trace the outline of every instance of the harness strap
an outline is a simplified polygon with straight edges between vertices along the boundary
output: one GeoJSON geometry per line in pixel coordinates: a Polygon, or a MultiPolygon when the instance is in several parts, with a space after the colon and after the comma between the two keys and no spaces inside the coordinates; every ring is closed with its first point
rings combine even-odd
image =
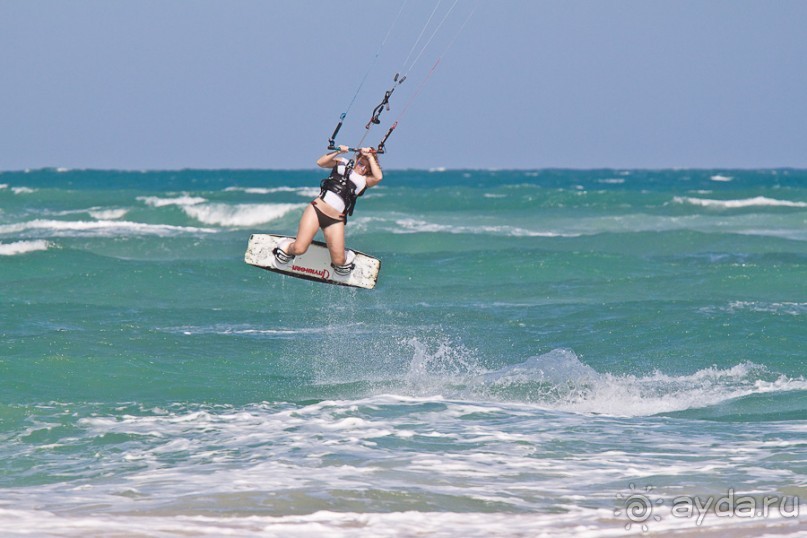
{"type": "Polygon", "coordinates": [[[352,216],[357,198],[363,194],[363,192],[356,194],[356,185],[348,178],[353,168],[353,159],[345,165],[345,171],[343,175],[338,172],[338,164],[334,166],[329,177],[321,180],[321,192],[319,197],[324,200],[325,194],[329,191],[334,193],[342,199],[345,205],[344,213],[345,217],[345,223],[347,223],[347,217],[352,216]]]}

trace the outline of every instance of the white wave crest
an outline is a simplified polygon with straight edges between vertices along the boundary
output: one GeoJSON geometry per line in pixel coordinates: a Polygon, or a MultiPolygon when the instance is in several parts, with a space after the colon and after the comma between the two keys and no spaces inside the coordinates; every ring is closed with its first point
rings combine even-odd
{"type": "Polygon", "coordinates": [[[498,226],[461,226],[457,225],[433,223],[416,219],[400,219],[395,222],[397,226],[392,232],[401,234],[412,233],[437,233],[460,234],[473,234],[496,235],[516,237],[577,237],[581,234],[571,233],[563,233],[547,231],[535,231],[517,227],[504,225],[498,226]]]}
{"type": "Polygon", "coordinates": [[[51,245],[48,241],[42,240],[34,240],[32,241],[21,241],[10,243],[0,243],[0,256],[12,256],[31,252],[47,250],[51,245]]]}
{"type": "Polygon", "coordinates": [[[141,235],[171,236],[189,233],[216,233],[215,229],[154,224],[147,224],[134,222],[105,220],[95,221],[34,220],[27,222],[0,226],[0,234],[18,234],[24,232],[36,232],[40,235],[44,234],[51,237],[73,237],[92,236],[105,237],[141,235]]]}
{"type": "Polygon", "coordinates": [[[732,209],[752,207],[796,207],[800,208],[807,207],[807,202],[801,202],[785,200],[781,200],[760,196],[748,199],[726,200],[703,199],[690,197],[676,197],[672,200],[676,203],[694,205],[698,206],[727,209],[732,209]]]}
{"type": "Polygon", "coordinates": [[[242,192],[250,194],[263,194],[288,193],[293,193],[305,197],[315,197],[319,195],[321,189],[310,187],[284,187],[265,188],[239,187],[229,187],[224,190],[227,192],[242,192]]]}
{"type": "Polygon", "coordinates": [[[803,302],[774,302],[752,301],[734,301],[723,307],[705,307],[699,310],[704,313],[711,314],[717,312],[732,314],[737,312],[748,311],[768,314],[797,316],[807,314],[807,303],[803,302]]]}
{"type": "Polygon", "coordinates": [[[496,392],[500,390],[521,392],[528,391],[532,402],[555,410],[617,416],[647,416],[712,406],[726,401],[754,394],[807,390],[807,381],[803,378],[792,379],[785,376],[771,376],[765,367],[749,362],[722,369],[714,367],[703,369],[688,375],[670,375],[659,372],[643,375],[599,373],[581,362],[571,350],[558,349],[544,355],[531,358],[523,363],[506,367],[483,376],[485,383],[496,392]]]}
{"type": "Polygon", "coordinates": [[[205,224],[235,227],[248,227],[263,224],[277,220],[289,213],[303,208],[306,204],[238,204],[234,205],[221,203],[213,203],[209,204],[200,204],[183,207],[183,211],[189,216],[205,224]]]}
{"type": "Polygon", "coordinates": [[[114,220],[119,219],[123,217],[128,213],[128,209],[95,209],[87,211],[93,218],[100,220],[114,220]]]}
{"type": "Polygon", "coordinates": [[[162,207],[171,205],[184,206],[196,205],[208,201],[204,198],[187,195],[168,198],[163,198],[152,196],[148,196],[138,197],[137,200],[143,202],[147,205],[154,207],[162,207]]]}
{"type": "Polygon", "coordinates": [[[14,194],[29,194],[34,193],[38,190],[32,188],[26,187],[12,187],[11,189],[14,194]]]}
{"type": "MultiPolygon", "coordinates": [[[[246,513],[227,513],[226,507],[212,513],[222,512],[227,515],[188,515],[182,512],[166,515],[157,510],[135,513],[105,513],[101,516],[87,515],[87,511],[67,515],[43,510],[0,508],[0,521],[12,536],[38,535],[71,538],[83,538],[88,536],[237,536],[245,538],[272,537],[286,537],[309,538],[328,536],[344,538],[363,538],[369,536],[467,536],[473,538],[493,536],[576,536],[583,538],[603,536],[603,530],[595,525],[582,526],[581,522],[597,521],[612,516],[610,512],[598,513],[595,509],[567,508],[557,513],[440,512],[436,511],[355,512],[319,510],[312,513],[284,515],[263,515],[253,507],[246,513]]],[[[137,494],[131,488],[118,496],[137,494]]]]}
{"type": "Polygon", "coordinates": [[[161,328],[157,330],[175,334],[181,334],[186,336],[203,335],[240,336],[274,338],[298,338],[302,335],[316,335],[329,332],[331,329],[327,327],[303,328],[263,328],[244,325],[218,324],[210,326],[182,326],[161,328]]]}

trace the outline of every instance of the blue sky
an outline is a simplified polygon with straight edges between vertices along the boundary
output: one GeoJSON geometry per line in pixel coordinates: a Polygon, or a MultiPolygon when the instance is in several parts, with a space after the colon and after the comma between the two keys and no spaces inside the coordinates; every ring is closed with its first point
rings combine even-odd
{"type": "MultiPolygon", "coordinates": [[[[382,162],[392,168],[526,168],[807,167],[807,2],[802,0],[480,0],[459,0],[438,34],[390,99],[391,107],[367,138],[374,146],[394,119],[401,119],[382,162]],[[417,94],[438,56],[442,62],[417,94]],[[460,34],[456,33],[476,4],[477,8],[460,34]]],[[[370,65],[370,72],[337,142],[357,144],[371,111],[391,85],[437,1],[408,0],[382,51],[372,63],[402,1],[251,0],[91,0],[0,0],[0,170],[46,167],[148,169],[175,168],[311,168],[370,65]]],[[[433,21],[439,21],[454,0],[442,0],[433,21]]]]}

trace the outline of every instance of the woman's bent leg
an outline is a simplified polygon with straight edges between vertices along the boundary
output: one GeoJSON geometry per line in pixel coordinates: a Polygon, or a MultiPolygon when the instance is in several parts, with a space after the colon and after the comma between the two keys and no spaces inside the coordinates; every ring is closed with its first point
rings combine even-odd
{"type": "Polygon", "coordinates": [[[297,235],[295,241],[290,244],[286,249],[286,253],[294,256],[304,254],[307,250],[314,238],[319,227],[318,219],[313,206],[309,204],[304,211],[299,223],[297,235]]]}
{"type": "Polygon", "coordinates": [[[331,225],[324,229],[323,232],[330,255],[332,263],[336,265],[343,265],[345,262],[345,222],[339,222],[331,225]]]}

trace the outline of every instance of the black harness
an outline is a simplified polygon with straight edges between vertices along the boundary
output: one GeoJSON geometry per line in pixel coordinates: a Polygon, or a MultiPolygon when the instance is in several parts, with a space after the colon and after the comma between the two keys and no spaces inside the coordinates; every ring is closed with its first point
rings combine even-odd
{"type": "Polygon", "coordinates": [[[327,190],[337,195],[343,200],[345,207],[344,211],[345,219],[345,223],[347,223],[347,217],[352,216],[357,198],[362,195],[364,191],[356,192],[357,186],[349,178],[353,169],[352,161],[345,165],[344,175],[338,172],[338,164],[334,166],[329,177],[321,180],[321,192],[319,197],[323,200],[327,190]]]}

